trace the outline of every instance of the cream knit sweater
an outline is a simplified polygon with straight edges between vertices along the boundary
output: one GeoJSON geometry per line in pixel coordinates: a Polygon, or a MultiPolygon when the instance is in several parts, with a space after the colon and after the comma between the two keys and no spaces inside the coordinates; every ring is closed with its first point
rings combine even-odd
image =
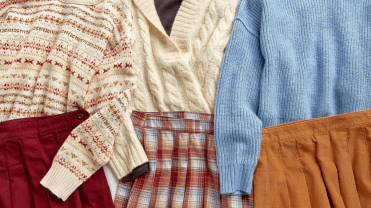
{"type": "MultiPolygon", "coordinates": [[[[157,14],[153,0],[121,0],[132,8],[133,19],[134,51],[136,56],[134,64],[138,67],[137,80],[137,89],[132,99],[122,126],[121,136],[126,138],[122,141],[133,141],[136,137],[130,118],[131,110],[146,111],[190,111],[208,113],[213,113],[216,86],[224,51],[229,39],[238,0],[184,0],[178,12],[174,22],[170,37],[166,33],[157,14]]],[[[115,157],[109,162],[118,176],[124,176],[128,172],[117,168],[124,159],[115,157]]],[[[120,155],[130,155],[124,145],[121,149],[117,144],[114,149],[120,155]]]]}

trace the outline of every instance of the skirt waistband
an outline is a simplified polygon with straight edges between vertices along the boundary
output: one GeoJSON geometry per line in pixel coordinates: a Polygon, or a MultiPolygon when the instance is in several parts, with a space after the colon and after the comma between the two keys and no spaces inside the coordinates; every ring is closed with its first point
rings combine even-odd
{"type": "Polygon", "coordinates": [[[75,126],[79,125],[81,122],[89,117],[89,113],[84,110],[78,110],[76,111],[70,112],[62,114],[50,116],[36,117],[16,119],[3,122],[0,123],[0,142],[10,139],[27,136],[36,135],[40,135],[48,133],[54,132],[75,126]]]}
{"type": "Polygon", "coordinates": [[[338,115],[297,121],[291,122],[286,123],[264,128],[262,130],[262,144],[268,144],[272,142],[277,142],[284,141],[301,138],[309,138],[314,139],[315,135],[327,134],[333,130],[345,129],[358,126],[364,126],[370,124],[371,116],[371,110],[363,110],[365,111],[360,111],[338,115]]]}
{"type": "Polygon", "coordinates": [[[145,112],[133,111],[131,117],[135,128],[146,129],[154,129],[174,131],[184,132],[191,133],[198,133],[196,132],[205,133],[213,133],[214,129],[213,119],[214,119],[212,114],[199,113],[182,111],[162,112],[145,112]]]}

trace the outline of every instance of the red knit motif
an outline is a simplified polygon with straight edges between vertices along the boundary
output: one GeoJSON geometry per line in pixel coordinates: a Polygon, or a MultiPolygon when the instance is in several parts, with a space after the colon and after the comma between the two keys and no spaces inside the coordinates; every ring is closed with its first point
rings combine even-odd
{"type": "MultiPolygon", "coordinates": [[[[82,183],[98,169],[109,161],[113,154],[113,147],[114,139],[121,124],[128,103],[135,88],[131,51],[131,19],[126,18],[132,16],[129,10],[121,4],[117,4],[110,1],[95,5],[88,5],[66,4],[58,1],[38,0],[5,0],[0,3],[0,21],[5,24],[0,24],[0,122],[11,119],[59,114],[80,109],[84,109],[92,115],[74,129],[66,140],[54,159],[54,163],[59,164],[51,167],[60,169],[48,172],[69,172],[74,174],[76,182],[65,184],[75,184],[82,183]]],[[[60,187],[55,187],[47,181],[57,181],[61,179],[48,173],[43,180],[42,184],[57,194],[60,187]]],[[[70,190],[78,187],[63,187],[70,190]]]]}

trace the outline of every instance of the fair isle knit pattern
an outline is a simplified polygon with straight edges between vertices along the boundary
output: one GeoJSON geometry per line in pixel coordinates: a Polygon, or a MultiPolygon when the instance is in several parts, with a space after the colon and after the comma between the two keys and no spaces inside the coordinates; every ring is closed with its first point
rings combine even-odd
{"type": "Polygon", "coordinates": [[[132,41],[131,37],[132,15],[128,9],[119,2],[106,1],[95,5],[83,5],[90,2],[76,1],[77,4],[68,4],[57,1],[35,0],[3,0],[0,6],[0,121],[21,118],[52,115],[83,109],[90,113],[91,117],[73,130],[53,160],[53,165],[41,182],[42,185],[49,189],[62,200],[66,200],[71,193],[97,170],[111,159],[114,155],[113,146],[117,132],[120,128],[126,108],[136,87],[132,58],[132,41]]]}
{"type": "MultiPolygon", "coordinates": [[[[134,110],[147,112],[170,111],[190,111],[204,113],[213,113],[216,85],[223,56],[224,50],[228,42],[237,5],[239,0],[183,0],[175,19],[170,36],[167,35],[159,19],[153,0],[121,0],[132,7],[133,17],[133,32],[135,37],[134,52],[134,64],[140,68],[136,74],[138,86],[127,112],[122,130],[124,138],[132,140],[137,137],[130,119],[130,112],[134,110]]],[[[126,175],[125,171],[115,168],[116,175],[126,175]]]]}

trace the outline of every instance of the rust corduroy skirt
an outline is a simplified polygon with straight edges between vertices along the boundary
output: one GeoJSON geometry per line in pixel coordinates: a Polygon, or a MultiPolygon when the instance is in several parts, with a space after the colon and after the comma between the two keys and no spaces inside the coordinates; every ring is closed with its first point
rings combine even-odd
{"type": "Polygon", "coordinates": [[[254,208],[328,208],[332,207],[339,208],[371,208],[371,110],[335,116],[287,123],[263,129],[261,151],[254,177],[254,208]]]}

